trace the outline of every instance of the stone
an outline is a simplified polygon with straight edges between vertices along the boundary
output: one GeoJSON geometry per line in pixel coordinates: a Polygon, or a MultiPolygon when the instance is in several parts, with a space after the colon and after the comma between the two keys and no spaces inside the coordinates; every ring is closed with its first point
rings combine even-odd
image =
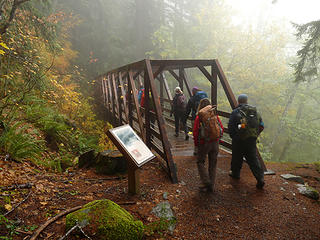
{"type": "Polygon", "coordinates": [[[90,150],[84,153],[79,156],[78,167],[81,168],[88,168],[95,164],[95,150],[90,150]]]}
{"type": "Polygon", "coordinates": [[[96,162],[96,169],[97,173],[105,174],[109,175],[117,173],[125,173],[127,170],[127,161],[123,155],[117,150],[112,151],[108,150],[98,154],[96,162]]]}
{"type": "Polygon", "coordinates": [[[66,217],[66,232],[78,223],[83,229],[88,236],[94,239],[119,240],[126,239],[131,240],[142,239],[144,232],[144,226],[142,222],[134,219],[132,215],[115,203],[107,199],[93,201],[87,204],[81,209],[72,213],[68,214],[66,217]]]}
{"type": "Polygon", "coordinates": [[[175,229],[176,219],[171,208],[171,206],[169,202],[167,201],[163,201],[165,202],[161,202],[156,206],[152,209],[152,213],[156,216],[160,218],[160,222],[162,220],[166,221],[168,225],[168,229],[170,233],[173,233],[174,229],[175,229]]]}
{"type": "Polygon", "coordinates": [[[163,194],[163,198],[164,200],[168,200],[168,192],[164,192],[163,194]]]}
{"type": "Polygon", "coordinates": [[[304,184],[304,181],[302,177],[290,174],[282,174],[281,177],[285,179],[290,181],[294,181],[299,183],[304,184]]]}
{"type": "Polygon", "coordinates": [[[317,200],[319,199],[319,192],[315,189],[309,186],[304,185],[300,185],[299,187],[298,185],[298,191],[303,195],[312,199],[317,200]]]}

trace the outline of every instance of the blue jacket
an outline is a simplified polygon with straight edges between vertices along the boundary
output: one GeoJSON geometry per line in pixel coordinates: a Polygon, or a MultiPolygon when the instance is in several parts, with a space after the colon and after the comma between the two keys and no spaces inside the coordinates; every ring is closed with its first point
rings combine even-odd
{"type": "Polygon", "coordinates": [[[192,113],[192,119],[193,121],[196,117],[197,109],[201,99],[206,98],[208,98],[207,94],[203,91],[198,91],[197,93],[190,98],[187,104],[186,111],[186,119],[187,119],[190,113],[191,111],[192,113]]]}

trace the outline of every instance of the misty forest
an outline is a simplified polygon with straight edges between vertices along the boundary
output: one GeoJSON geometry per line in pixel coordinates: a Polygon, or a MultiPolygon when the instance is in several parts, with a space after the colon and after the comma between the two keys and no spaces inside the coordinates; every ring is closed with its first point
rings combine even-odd
{"type": "MultiPolygon", "coordinates": [[[[268,18],[268,12],[272,8],[276,9],[282,0],[261,0],[258,17],[253,22],[241,20],[231,0],[0,0],[0,239],[320,239],[320,230],[312,229],[315,217],[319,219],[319,193],[313,200],[293,194],[297,187],[290,182],[284,185],[280,173],[289,173],[304,176],[304,187],[309,185],[320,190],[320,19],[299,23],[268,18]],[[247,93],[249,104],[256,106],[266,126],[258,139],[257,146],[266,165],[276,172],[276,177],[266,176],[266,195],[259,195],[249,183],[254,180],[249,169],[247,180],[240,179],[239,190],[231,184],[227,174],[231,157],[225,157],[228,160],[218,160],[217,189],[218,195],[204,196],[196,192],[199,184],[196,160],[188,160],[185,166],[178,164],[179,184],[172,184],[170,179],[156,159],[147,164],[140,172],[140,195],[128,195],[126,173],[108,173],[107,176],[98,171],[107,167],[98,161],[96,171],[88,166],[88,155],[98,153],[94,159],[103,159],[105,152],[117,150],[106,132],[114,126],[107,121],[97,94],[99,76],[111,70],[144,59],[179,60],[179,59],[218,59],[235,96],[247,93]],[[119,217],[123,221],[115,227],[108,222],[107,227],[93,226],[88,227],[77,219],[76,206],[100,208],[99,204],[105,204],[112,209],[125,208],[119,217]],[[168,199],[172,206],[175,217],[154,216],[157,203],[168,199]],[[285,204],[293,203],[287,212],[278,212],[274,216],[279,223],[273,223],[265,213],[285,204]],[[61,213],[60,222],[48,223],[45,230],[40,226],[61,213]],[[181,168],[194,169],[194,181],[181,168]],[[296,206],[300,209],[295,218],[291,207],[296,206]],[[116,228],[125,224],[124,230],[115,229],[113,233],[109,224],[116,228]],[[291,221],[281,222],[284,213],[291,221]],[[200,201],[209,208],[202,210],[200,201]],[[220,206],[213,214],[210,209],[220,206]],[[226,199],[233,199],[224,207],[226,199]],[[201,215],[203,210],[211,216],[201,215]],[[236,220],[233,212],[239,211],[236,220]],[[288,222],[294,222],[291,229],[288,222]],[[258,223],[265,219],[264,225],[258,223]]],[[[211,84],[200,71],[186,70],[191,87],[196,86],[210,94],[211,84]]],[[[230,113],[232,110],[221,85],[218,84],[217,109],[230,113]]],[[[168,86],[173,96],[178,83],[172,76],[168,76],[168,86]]],[[[228,126],[228,119],[223,119],[223,125],[228,126]]],[[[189,143],[193,143],[191,131],[189,143]]],[[[120,158],[118,153],[110,157],[120,158]]]]}

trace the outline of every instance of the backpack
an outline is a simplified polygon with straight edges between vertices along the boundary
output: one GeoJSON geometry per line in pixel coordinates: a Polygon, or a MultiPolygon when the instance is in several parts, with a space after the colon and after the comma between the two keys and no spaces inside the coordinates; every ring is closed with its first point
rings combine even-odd
{"type": "Polygon", "coordinates": [[[194,108],[195,112],[197,111],[200,101],[204,98],[208,98],[207,94],[203,91],[198,91],[194,96],[194,108]]]}
{"type": "Polygon", "coordinates": [[[251,137],[256,138],[257,138],[259,134],[260,116],[257,112],[256,107],[248,105],[242,105],[239,110],[241,118],[240,119],[240,123],[239,130],[240,138],[244,140],[251,137]]]}
{"type": "Polygon", "coordinates": [[[176,101],[176,105],[175,107],[180,110],[185,110],[186,108],[187,103],[185,95],[182,94],[178,96],[176,101]]]}
{"type": "Polygon", "coordinates": [[[199,110],[198,114],[200,122],[200,134],[199,134],[201,139],[204,139],[209,142],[212,141],[216,140],[221,137],[221,132],[222,130],[219,122],[217,118],[216,107],[216,106],[209,105],[199,110]]]}

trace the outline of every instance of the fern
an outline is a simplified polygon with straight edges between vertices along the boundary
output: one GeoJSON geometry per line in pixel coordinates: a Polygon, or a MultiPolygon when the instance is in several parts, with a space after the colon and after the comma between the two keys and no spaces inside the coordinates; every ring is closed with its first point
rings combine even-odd
{"type": "Polygon", "coordinates": [[[0,137],[0,145],[4,150],[4,151],[10,155],[10,157],[18,161],[21,161],[25,159],[29,158],[33,160],[39,157],[44,150],[44,141],[35,137],[40,135],[38,131],[29,127],[31,126],[26,125],[21,122],[16,122],[10,126],[5,126],[4,131],[0,137]]]}

